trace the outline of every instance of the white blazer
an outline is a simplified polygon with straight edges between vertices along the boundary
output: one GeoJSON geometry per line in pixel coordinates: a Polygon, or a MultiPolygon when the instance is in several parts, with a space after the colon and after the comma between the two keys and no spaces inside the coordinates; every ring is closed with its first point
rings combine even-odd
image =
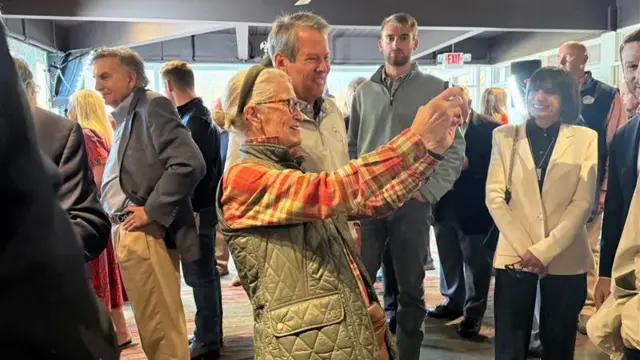
{"type": "Polygon", "coordinates": [[[504,269],[505,265],[517,263],[528,249],[547,267],[551,275],[571,275],[585,273],[594,268],[594,260],[587,241],[586,222],[594,203],[597,166],[597,133],[589,128],[575,125],[561,125],[545,176],[542,193],[539,189],[535,166],[526,132],[526,125],[504,125],[494,130],[492,153],[486,188],[486,204],[500,233],[494,261],[494,268],[504,269]],[[505,191],[516,129],[517,139],[511,188],[512,196],[509,206],[505,201],[505,191]]]}

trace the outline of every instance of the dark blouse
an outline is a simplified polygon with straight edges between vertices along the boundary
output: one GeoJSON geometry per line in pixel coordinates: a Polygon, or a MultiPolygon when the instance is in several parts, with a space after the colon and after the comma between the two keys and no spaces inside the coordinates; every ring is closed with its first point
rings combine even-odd
{"type": "Polygon", "coordinates": [[[543,128],[536,124],[534,120],[531,119],[527,121],[526,128],[527,137],[529,141],[530,148],[536,169],[536,173],[538,176],[539,187],[541,192],[542,189],[547,168],[555,146],[561,124],[558,122],[546,128],[543,128]]]}

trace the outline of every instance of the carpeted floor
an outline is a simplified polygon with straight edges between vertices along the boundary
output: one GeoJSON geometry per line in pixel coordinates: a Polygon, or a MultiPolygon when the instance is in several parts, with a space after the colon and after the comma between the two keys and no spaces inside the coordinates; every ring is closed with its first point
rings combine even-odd
{"type": "MultiPolygon", "coordinates": [[[[425,336],[420,360],[479,359],[493,359],[493,299],[490,298],[480,337],[472,341],[465,341],[460,339],[455,332],[455,323],[447,323],[430,319],[425,320],[425,336]]],[[[238,360],[253,359],[252,329],[253,325],[252,312],[248,299],[242,287],[231,287],[232,274],[222,278],[224,321],[224,347],[222,353],[222,360],[238,360]]],[[[425,279],[426,301],[429,308],[441,303],[442,299],[438,289],[438,271],[428,271],[425,279]]],[[[137,331],[131,310],[128,306],[126,313],[129,326],[134,335],[137,345],[123,351],[121,359],[126,360],[141,360],[146,359],[137,337],[137,331]]],[[[587,360],[601,360],[608,359],[591,345],[586,337],[578,335],[576,359],[587,360]]],[[[182,290],[182,297],[185,309],[189,334],[192,333],[194,325],[193,320],[195,308],[191,289],[183,283],[182,290]]],[[[435,244],[431,245],[437,270],[439,264],[435,244]]],[[[381,297],[381,284],[377,282],[376,287],[381,297]]]]}

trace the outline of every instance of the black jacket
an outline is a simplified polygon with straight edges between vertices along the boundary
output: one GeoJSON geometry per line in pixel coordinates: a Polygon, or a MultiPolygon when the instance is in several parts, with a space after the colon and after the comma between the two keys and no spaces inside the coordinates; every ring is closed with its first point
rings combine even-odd
{"type": "Polygon", "coordinates": [[[107,313],[101,312],[106,318],[100,316],[101,305],[92,293],[85,277],[83,252],[66,212],[60,206],[56,198],[55,181],[56,166],[50,163],[46,172],[43,161],[49,161],[39,149],[36,143],[32,117],[20,88],[13,60],[9,55],[3,27],[0,26],[0,88],[0,161],[3,171],[0,181],[0,205],[2,234],[0,244],[0,308],[4,309],[0,314],[0,345],[5,358],[36,359],[117,359],[119,350],[107,313]]]}
{"type": "Polygon", "coordinates": [[[134,93],[124,125],[121,139],[116,150],[120,161],[119,179],[121,187],[130,201],[137,206],[143,206],[148,217],[166,229],[165,242],[169,248],[180,250],[181,256],[185,262],[196,260],[199,256],[196,225],[191,204],[190,197],[199,181],[204,177],[206,167],[201,153],[191,137],[187,128],[181,123],[175,107],[167,97],[139,87],[134,93]]]}
{"type": "Polygon", "coordinates": [[[616,132],[610,145],[609,158],[607,192],[606,196],[601,236],[600,252],[599,275],[603,277],[611,277],[613,263],[627,217],[638,178],[637,170],[640,136],[640,115],[637,115],[616,132]]]}
{"type": "Polygon", "coordinates": [[[455,222],[464,234],[486,234],[494,223],[485,204],[485,189],[492,148],[492,131],[503,124],[483,115],[473,112],[465,134],[466,148],[464,153],[468,160],[468,168],[463,170],[450,191],[445,194],[435,207],[434,222],[455,222]]]}
{"type": "Polygon", "coordinates": [[[213,126],[210,113],[200,98],[195,98],[187,103],[177,108],[178,112],[183,124],[188,128],[194,141],[200,150],[206,166],[206,171],[204,176],[197,185],[191,197],[192,206],[194,212],[198,212],[202,209],[209,208],[213,208],[214,204],[215,193],[221,174],[220,137],[217,130],[213,126]]]}
{"type": "Polygon", "coordinates": [[[106,247],[110,234],[110,223],[99,202],[96,188],[88,160],[82,131],[79,125],[53,113],[40,108],[35,108],[33,112],[36,137],[41,151],[56,165],[61,176],[58,197],[62,208],[66,210],[74,228],[83,245],[86,262],[99,256],[106,247]]]}

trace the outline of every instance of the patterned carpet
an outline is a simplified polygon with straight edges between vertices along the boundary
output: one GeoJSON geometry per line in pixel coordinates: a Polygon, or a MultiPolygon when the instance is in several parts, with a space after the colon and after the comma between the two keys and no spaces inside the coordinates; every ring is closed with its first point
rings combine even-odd
{"type": "MultiPolygon", "coordinates": [[[[252,339],[253,329],[253,320],[251,308],[249,301],[242,287],[231,287],[232,276],[228,275],[223,278],[222,290],[223,294],[224,326],[224,347],[222,352],[224,360],[238,360],[253,359],[253,343],[252,339]]],[[[129,327],[135,337],[134,342],[139,344],[122,352],[121,358],[125,360],[142,360],[147,359],[143,352],[139,342],[137,330],[131,309],[127,305],[126,314],[129,327]]],[[[191,289],[183,283],[182,292],[182,297],[186,315],[189,334],[193,334],[195,307],[191,289]]],[[[438,281],[435,272],[431,271],[424,281],[427,289],[429,304],[434,306],[438,304],[441,298],[437,290],[438,281]]],[[[381,296],[381,284],[377,282],[376,287],[381,296]]]]}
{"type": "MultiPolygon", "coordinates": [[[[494,334],[493,323],[493,300],[490,295],[488,307],[480,337],[472,341],[461,340],[455,331],[455,322],[447,323],[431,319],[425,320],[425,337],[423,344],[421,359],[435,360],[456,359],[475,359],[484,360],[493,358],[493,348],[492,339],[494,334]]],[[[222,283],[224,318],[224,347],[222,351],[222,360],[246,360],[253,359],[253,348],[252,333],[253,321],[251,308],[247,297],[242,287],[231,287],[232,276],[228,275],[222,278],[222,283]]],[[[127,306],[126,314],[129,327],[135,337],[134,341],[137,345],[122,352],[121,359],[126,360],[142,360],[146,359],[139,342],[136,326],[131,309],[127,306]]],[[[428,307],[433,307],[440,303],[443,299],[438,290],[438,271],[428,271],[425,279],[426,301],[428,307]]],[[[576,359],[589,360],[607,359],[596,350],[586,337],[578,335],[576,359]]],[[[191,289],[183,282],[182,289],[182,297],[186,315],[189,334],[193,332],[195,307],[191,289]]],[[[437,270],[439,265],[437,250],[433,244],[432,252],[437,270]]],[[[379,296],[382,296],[380,282],[376,284],[379,296]]],[[[494,293],[492,284],[490,294],[494,293]]]]}

